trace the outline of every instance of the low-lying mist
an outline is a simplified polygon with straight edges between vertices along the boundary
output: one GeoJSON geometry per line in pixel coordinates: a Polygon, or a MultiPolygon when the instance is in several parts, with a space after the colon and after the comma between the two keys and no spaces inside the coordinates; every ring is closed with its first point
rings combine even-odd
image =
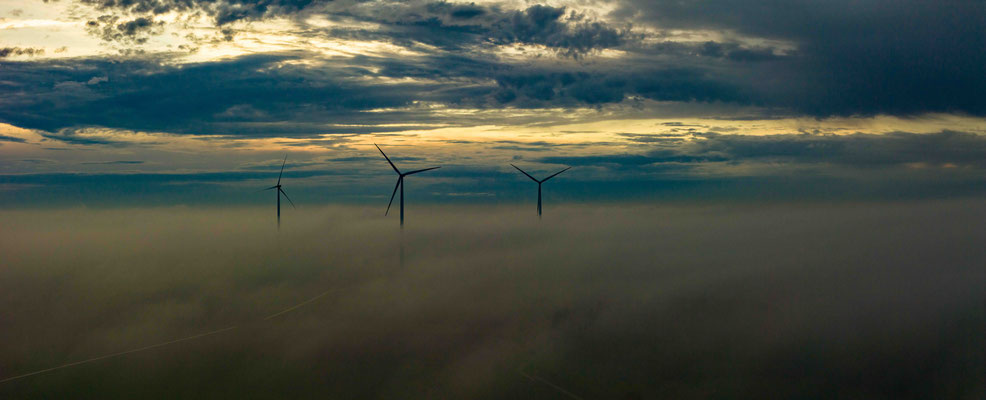
{"type": "Polygon", "coordinates": [[[341,206],[285,208],[278,234],[273,208],[58,209],[0,212],[0,379],[209,333],[204,336],[1,382],[1,398],[670,398],[984,398],[986,384],[986,200],[891,203],[666,206],[662,205],[547,205],[539,222],[533,206],[407,206],[407,224],[401,234],[396,214],[384,219],[381,209],[341,206]]]}

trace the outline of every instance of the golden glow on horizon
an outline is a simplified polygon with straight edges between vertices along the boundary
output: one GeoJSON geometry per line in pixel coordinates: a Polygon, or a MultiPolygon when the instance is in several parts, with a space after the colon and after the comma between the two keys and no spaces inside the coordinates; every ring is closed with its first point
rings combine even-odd
{"type": "MultiPolygon", "coordinates": [[[[487,113],[488,121],[471,126],[458,126],[447,123],[418,124],[410,123],[392,123],[375,125],[325,124],[326,129],[352,128],[355,133],[378,127],[378,133],[325,134],[301,138],[269,137],[241,138],[223,135],[189,135],[93,128],[75,130],[65,141],[43,137],[41,133],[0,123],[0,135],[17,138],[13,141],[0,141],[0,173],[43,173],[47,172],[100,173],[142,172],[147,173],[194,173],[257,170],[278,164],[286,152],[296,163],[293,170],[316,169],[352,169],[355,165],[333,162],[337,158],[377,157],[372,144],[378,144],[399,157],[416,157],[421,159],[402,162],[409,168],[427,164],[461,165],[488,168],[515,162],[535,165],[542,156],[640,155],[660,148],[680,148],[693,141],[705,140],[704,133],[711,132],[726,135],[770,135],[812,133],[831,135],[848,135],[857,133],[882,134],[898,131],[917,133],[935,133],[948,129],[986,135],[983,119],[933,114],[915,118],[878,117],[862,118],[747,120],[724,120],[701,118],[649,118],[506,125],[506,113],[460,109],[441,109],[443,115],[468,117],[469,113],[487,113]]],[[[742,163],[700,163],[691,169],[692,176],[748,176],[777,169],[779,165],[769,160],[749,160],[742,163]]],[[[557,110],[511,110],[532,115],[540,113],[594,114],[595,110],[557,110]]],[[[961,168],[954,165],[924,165],[916,163],[907,167],[913,170],[929,170],[933,168],[961,168]]],[[[806,173],[817,173],[810,164],[785,165],[785,171],[802,170],[806,173]]],[[[606,173],[592,166],[584,168],[583,176],[606,173]]],[[[224,184],[250,186],[257,183],[248,180],[224,184]]],[[[313,183],[324,181],[326,177],[304,178],[313,183]]],[[[827,173],[839,173],[839,169],[830,169],[827,173]]]]}

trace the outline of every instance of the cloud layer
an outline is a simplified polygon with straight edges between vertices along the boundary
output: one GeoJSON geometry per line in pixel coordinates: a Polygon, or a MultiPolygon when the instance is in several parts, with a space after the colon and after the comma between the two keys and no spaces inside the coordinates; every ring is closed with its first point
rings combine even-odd
{"type": "Polygon", "coordinates": [[[389,398],[519,398],[560,396],[544,380],[585,398],[694,398],[723,392],[734,398],[797,397],[962,398],[982,394],[984,319],[983,231],[984,203],[947,201],[889,204],[652,207],[557,207],[538,224],[532,209],[484,207],[416,207],[401,239],[394,218],[385,219],[376,209],[333,207],[285,214],[280,235],[275,233],[272,209],[182,208],[0,212],[4,267],[0,272],[1,308],[8,326],[0,332],[0,378],[233,326],[230,332],[81,365],[0,384],[2,397],[186,397],[271,396],[389,398]],[[327,294],[275,319],[261,319],[322,294],[327,294]]]}
{"type": "MultiPolygon", "coordinates": [[[[254,118],[264,122],[283,121],[282,108],[304,109],[316,103],[312,120],[327,122],[340,110],[405,106],[414,101],[441,105],[486,108],[519,107],[590,107],[644,99],[675,102],[726,103],[765,108],[774,114],[819,116],[892,114],[911,115],[934,112],[986,115],[986,103],[979,94],[985,89],[983,44],[986,9],[976,2],[827,2],[766,3],[756,7],[733,1],[693,2],[621,2],[609,13],[581,10],[577,5],[513,8],[505,4],[483,5],[441,2],[339,2],[295,1],[266,2],[149,0],[132,2],[94,1],[83,3],[109,13],[89,21],[89,32],[135,51],[153,35],[165,33],[165,14],[206,15],[229,36],[235,28],[259,34],[291,34],[301,53],[253,55],[178,68],[157,66],[175,53],[129,59],[83,59],[6,62],[0,74],[7,97],[2,121],[42,129],[94,124],[118,128],[191,130],[181,126],[160,126],[163,118],[152,113],[182,116],[194,109],[197,123],[205,133],[226,120],[216,107],[249,104],[254,118]],[[404,50],[378,57],[365,55],[342,60],[326,59],[305,44],[326,40],[385,43],[404,50]],[[72,75],[86,71],[114,75],[97,93],[52,93],[54,86],[91,79],[72,75]],[[43,98],[54,96],[61,101],[104,100],[79,114],[38,110],[43,98]],[[133,116],[146,126],[105,115],[128,105],[141,110],[133,116]],[[244,23],[278,20],[289,25],[260,29],[244,23]],[[520,61],[503,56],[504,50],[520,45],[520,61]],[[548,49],[548,58],[561,57],[562,62],[541,62],[537,48],[548,49]],[[30,120],[40,114],[64,119],[57,124],[30,120]],[[159,103],[179,96],[190,104],[159,103]],[[255,104],[257,97],[272,97],[268,104],[255,104]],[[710,40],[682,39],[706,34],[710,40]],[[618,51],[616,55],[599,55],[602,50],[618,51]],[[222,93],[222,98],[209,97],[206,93],[222,93]],[[399,81],[420,83],[388,85],[399,81]]],[[[198,48],[207,44],[196,39],[185,48],[198,48]]],[[[7,48],[11,55],[35,50],[7,48]]],[[[306,128],[286,129],[296,134],[306,128]]]]}
{"type": "MultiPolygon", "coordinates": [[[[64,43],[4,45],[0,67],[0,122],[23,134],[1,133],[3,151],[18,154],[0,167],[22,175],[0,177],[16,194],[5,199],[35,199],[40,196],[19,191],[53,182],[136,179],[170,193],[152,174],[163,173],[168,180],[198,182],[194,176],[247,176],[247,163],[270,158],[274,148],[296,151],[309,176],[353,176],[373,165],[357,148],[385,138],[431,146],[463,144],[460,157],[447,148],[415,156],[448,165],[429,194],[496,193],[513,193],[503,166],[509,161],[583,166],[567,199],[602,193],[636,193],[636,199],[688,186],[701,196],[708,187],[776,187],[765,194],[806,193],[805,188],[826,187],[825,193],[857,193],[859,188],[897,188],[911,194],[953,196],[980,192],[986,156],[981,127],[986,111],[983,44],[986,9],[974,2],[797,1],[750,4],[727,0],[697,2],[625,0],[611,5],[563,2],[550,5],[416,1],[281,1],[254,3],[235,1],[82,1],[58,17],[80,22],[85,32],[104,42],[105,50],[74,57],[42,49],[64,48],[64,43]],[[754,124],[744,131],[654,124],[648,129],[622,130],[623,121],[662,118],[721,120],[727,125],[743,121],[799,120],[785,131],[759,132],[754,124]],[[205,157],[219,147],[239,151],[237,161],[164,167],[166,154],[179,159],[190,153],[205,157]],[[914,130],[879,125],[888,115],[925,124],[914,130]],[[875,122],[817,131],[809,125],[868,120],[875,122]],[[98,164],[115,160],[148,161],[141,164],[98,164]],[[963,126],[948,126],[949,119],[964,119],[963,126]],[[58,148],[65,156],[38,155],[58,148]],[[494,133],[524,131],[519,137],[494,133]],[[83,166],[119,168],[95,171],[83,166]]],[[[373,192],[370,187],[346,181],[344,197],[357,198],[373,192]]],[[[9,27],[48,25],[18,13],[9,27]]],[[[220,190],[211,198],[236,197],[220,190]]]]}

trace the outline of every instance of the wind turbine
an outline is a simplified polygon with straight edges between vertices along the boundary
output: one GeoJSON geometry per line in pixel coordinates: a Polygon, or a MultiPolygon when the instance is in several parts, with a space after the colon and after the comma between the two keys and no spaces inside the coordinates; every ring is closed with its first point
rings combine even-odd
{"type": "Polygon", "coordinates": [[[404,221],[404,187],[403,183],[406,176],[439,168],[441,167],[432,167],[403,173],[396,167],[385,153],[380,149],[378,145],[374,144],[399,176],[387,209],[385,215],[389,215],[389,210],[395,196],[399,187],[401,193],[400,202],[400,223],[403,228],[404,221]]]}
{"type": "Polygon", "coordinates": [[[554,177],[571,168],[572,167],[568,167],[547,177],[542,180],[538,180],[515,165],[509,164],[538,184],[538,196],[537,209],[539,219],[542,213],[542,202],[541,187],[542,183],[554,177]]]}
{"type": "Polygon", "coordinates": [[[296,208],[291,200],[283,190],[280,183],[286,161],[287,155],[286,155],[284,160],[278,177],[277,184],[263,190],[269,190],[276,189],[277,199],[277,218],[278,230],[280,227],[280,213],[281,215],[280,206],[280,198],[282,194],[289,202],[293,208],[296,208]]]}

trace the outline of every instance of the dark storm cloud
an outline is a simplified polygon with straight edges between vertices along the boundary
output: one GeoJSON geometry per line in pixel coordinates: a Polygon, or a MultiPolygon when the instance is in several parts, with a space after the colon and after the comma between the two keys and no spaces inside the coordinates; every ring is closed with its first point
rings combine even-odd
{"type": "Polygon", "coordinates": [[[136,44],[142,44],[147,42],[150,36],[160,29],[164,25],[164,21],[156,21],[148,17],[140,17],[130,20],[125,20],[121,21],[120,17],[113,15],[105,15],[93,20],[86,22],[86,29],[89,33],[99,37],[107,41],[124,41],[136,44]]]}
{"type": "MultiPolygon", "coordinates": [[[[284,17],[295,22],[297,36],[387,41],[442,60],[424,72],[401,56],[383,74],[448,79],[468,77],[479,82],[495,81],[500,87],[490,96],[472,91],[431,99],[448,104],[462,104],[462,99],[482,99],[473,106],[562,107],[589,106],[621,102],[633,97],[673,102],[722,102],[763,107],[772,113],[819,116],[892,114],[900,116],[942,111],[986,116],[986,75],[981,73],[986,63],[986,3],[969,1],[936,2],[916,0],[893,2],[880,0],[819,2],[804,0],[749,3],[737,0],[692,1],[626,0],[603,22],[573,7],[535,5],[517,10],[501,4],[486,5],[440,2],[327,2],[308,0],[281,0],[256,3],[236,0],[84,0],[100,9],[114,12],[92,21],[91,32],[105,39],[139,44],[156,32],[155,16],[172,11],[208,14],[227,36],[234,34],[229,22],[284,17]],[[601,49],[620,49],[623,56],[593,64],[551,68],[498,63],[480,55],[502,45],[541,45],[564,56],[580,59],[601,49]],[[672,41],[671,31],[713,30],[724,36],[716,41],[696,42],[672,41]],[[313,15],[342,23],[346,26],[318,27],[305,22],[313,15]],[[453,60],[486,59],[487,68],[464,69],[453,60]],[[360,22],[373,28],[358,28],[360,22]]],[[[378,60],[358,58],[348,72],[368,72],[384,63],[378,60]]],[[[422,101],[434,87],[418,87],[397,97],[422,101]]],[[[345,91],[334,96],[346,98],[345,91]]]]}
{"type": "Polygon", "coordinates": [[[212,16],[216,27],[222,27],[227,39],[236,33],[226,26],[233,22],[314,14],[332,18],[354,18],[361,21],[386,24],[384,30],[356,32],[359,37],[384,37],[396,42],[411,40],[452,49],[460,49],[468,45],[489,44],[536,44],[555,49],[561,54],[577,57],[597,49],[616,47],[633,37],[625,27],[612,27],[568,8],[536,5],[520,10],[504,9],[497,5],[488,6],[442,2],[394,2],[390,1],[346,3],[333,7],[329,1],[309,0],[283,0],[256,2],[237,0],[81,0],[105,11],[124,12],[141,17],[115,25],[116,14],[108,14],[89,22],[94,34],[106,40],[126,40],[136,37],[138,45],[147,39],[138,35],[154,25],[154,16],[170,12],[201,12],[212,16]]]}
{"type": "MultiPolygon", "coordinates": [[[[303,136],[398,131],[408,127],[374,126],[379,124],[435,121],[428,110],[400,109],[422,101],[456,107],[489,108],[593,107],[644,100],[762,106],[767,114],[910,114],[935,111],[983,114],[985,88],[981,29],[982,7],[959,3],[952,12],[924,2],[905,12],[879,3],[863,2],[851,13],[838,13],[833,6],[795,2],[791,8],[777,4],[751,8],[732,2],[719,2],[720,8],[692,3],[625,4],[615,15],[629,16],[640,25],[687,29],[713,29],[793,43],[795,50],[781,51],[771,45],[750,45],[729,37],[716,42],[641,44],[636,33],[595,21],[571,9],[538,5],[518,10],[493,6],[436,2],[393,3],[376,2],[320,7],[326,18],[374,22],[380,29],[343,31],[306,26],[299,16],[300,35],[383,40],[409,46],[424,55],[392,57],[357,56],[349,62],[320,60],[318,55],[302,52],[258,55],[180,66],[161,62],[165,56],[5,62],[0,74],[5,97],[0,119],[13,125],[50,131],[53,139],[88,145],[100,140],[58,133],[62,129],[92,127],[237,136],[303,136]],[[512,63],[474,52],[504,44],[541,44],[573,58],[602,48],[621,48],[626,56],[589,63],[512,63]],[[417,79],[421,82],[375,84],[373,78],[417,79]],[[317,60],[316,66],[284,62],[317,60]],[[382,108],[393,111],[369,114],[362,111],[382,108]],[[440,46],[440,52],[418,43],[440,46]]],[[[106,16],[90,28],[97,34],[140,43],[161,25],[148,16],[106,16]]],[[[99,7],[149,13],[197,8],[219,10],[216,2],[109,2],[99,7]]],[[[250,19],[310,10],[310,3],[302,2],[272,6],[250,19]]],[[[475,122],[464,116],[456,124],[468,125],[475,122]]]]}
{"type": "MultiPolygon", "coordinates": [[[[415,83],[380,85],[365,82],[359,72],[339,67],[314,70],[280,63],[301,58],[307,55],[297,53],[248,56],[226,61],[176,66],[163,64],[152,58],[121,61],[109,59],[84,59],[52,60],[30,63],[5,63],[0,78],[8,83],[0,120],[18,126],[35,128],[53,132],[68,128],[96,126],[146,131],[244,136],[307,136],[328,133],[359,133],[408,129],[406,127],[372,127],[372,122],[389,122],[387,113],[359,114],[363,110],[405,106],[416,100],[435,100],[444,102],[452,98],[469,98],[465,94],[476,89],[448,85],[415,83]],[[356,124],[352,127],[333,126],[329,123],[356,124]]],[[[60,133],[47,136],[52,139],[88,144],[101,140],[60,133]]],[[[405,122],[411,118],[403,114],[396,122],[405,122]]]]}
{"type": "MultiPolygon", "coordinates": [[[[843,0],[820,2],[807,0],[751,2],[736,0],[690,1],[626,0],[614,15],[633,19],[639,23],[666,29],[711,29],[792,42],[797,46],[796,53],[785,62],[760,69],[763,75],[751,81],[770,103],[813,115],[892,114],[912,114],[926,112],[962,112],[986,116],[986,98],[980,95],[986,90],[986,75],[982,74],[986,59],[986,3],[975,1],[872,0],[860,1],[843,0]]],[[[739,59],[761,58],[768,54],[738,54],[739,59]]],[[[725,54],[714,43],[709,50],[714,55],[725,54]]]]}
{"type": "Polygon", "coordinates": [[[36,56],[43,55],[46,51],[42,48],[33,48],[11,47],[2,47],[0,50],[0,58],[6,58],[12,56],[24,55],[29,56],[36,56]]]}
{"type": "Polygon", "coordinates": [[[500,43],[517,43],[540,44],[554,48],[562,49],[566,55],[575,56],[600,48],[610,48],[619,46],[628,36],[628,31],[620,31],[599,22],[588,20],[583,16],[572,12],[567,23],[560,20],[566,13],[566,8],[535,5],[524,10],[511,13],[493,25],[494,30],[493,35],[494,41],[500,43]]]}
{"type": "MultiPolygon", "coordinates": [[[[625,65],[608,65],[599,68],[581,67],[553,70],[512,67],[476,61],[467,56],[442,55],[426,70],[415,70],[423,66],[399,60],[384,66],[383,76],[405,77],[494,79],[500,87],[493,95],[494,103],[518,106],[579,106],[621,102],[629,96],[665,101],[733,102],[793,110],[814,115],[887,113],[904,114],[933,111],[983,112],[981,96],[971,96],[983,87],[981,52],[976,51],[979,25],[970,22],[983,16],[978,7],[962,6],[963,16],[926,5],[917,8],[939,18],[932,21],[938,35],[929,28],[911,29],[910,22],[891,30],[877,24],[852,24],[852,13],[823,12],[816,17],[805,4],[795,3],[802,14],[785,15],[769,6],[769,19],[728,2],[738,10],[732,19],[698,5],[670,5],[662,2],[645,5],[626,5],[620,13],[635,15],[637,21],[663,27],[731,29],[741,33],[794,42],[798,50],[784,56],[771,46],[746,46],[730,41],[687,44],[666,42],[652,47],[632,45],[625,65]],[[668,63],[648,66],[649,48],[673,59],[668,63]],[[841,24],[849,24],[852,29],[831,32],[841,24]],[[904,38],[890,37],[902,31],[904,38]]],[[[480,44],[541,44],[573,57],[597,49],[627,45],[637,36],[587,18],[573,10],[538,5],[522,10],[504,10],[499,7],[440,3],[393,4],[384,2],[327,10],[329,18],[345,17],[384,25],[381,30],[348,32],[355,39],[370,37],[428,43],[459,51],[480,44]]],[[[142,41],[156,23],[146,16],[117,23],[118,16],[107,16],[92,28],[107,38],[119,37],[142,41]]],[[[198,4],[159,2],[105,2],[101,7],[154,13],[198,4]]],[[[899,11],[885,11],[883,7],[864,7],[863,13],[884,24],[900,19],[899,11]]],[[[276,9],[291,13],[308,7],[304,2],[276,9]]],[[[337,34],[313,29],[307,35],[337,34]]],[[[408,93],[407,98],[421,99],[421,93],[408,93]]],[[[204,2],[206,8],[215,8],[214,2],[204,2]]],[[[258,19],[268,14],[254,14],[258,19]]]]}
{"type": "Polygon", "coordinates": [[[724,43],[709,41],[703,44],[699,50],[698,54],[709,57],[726,58],[735,61],[749,61],[749,62],[773,60],[779,58],[775,53],[774,49],[769,47],[749,48],[744,48],[736,43],[724,43]]]}
{"type": "Polygon", "coordinates": [[[308,35],[323,35],[348,37],[354,39],[371,39],[385,40],[407,46],[423,43],[451,51],[469,51],[479,48],[488,48],[492,45],[542,45],[564,56],[579,58],[596,50],[619,47],[637,40],[639,36],[631,32],[628,26],[617,26],[596,20],[570,8],[536,5],[521,9],[506,9],[498,5],[455,4],[444,2],[385,2],[363,3],[352,7],[343,5],[325,10],[324,16],[331,19],[348,19],[379,24],[381,28],[373,30],[344,31],[335,29],[311,29],[308,35]]]}
{"type": "Polygon", "coordinates": [[[215,24],[220,26],[233,22],[243,20],[255,20],[297,12],[315,4],[324,3],[318,0],[270,0],[260,1],[238,0],[81,0],[82,3],[94,6],[98,9],[111,12],[122,12],[145,15],[159,15],[171,12],[200,12],[213,17],[215,24]]]}
{"type": "Polygon", "coordinates": [[[622,102],[628,95],[660,101],[703,102],[747,102],[750,94],[743,92],[743,88],[719,79],[707,71],[697,68],[672,68],[651,68],[621,72],[610,70],[585,71],[529,69],[509,70],[494,76],[499,87],[493,96],[498,102],[521,107],[590,106],[622,102]]]}
{"type": "Polygon", "coordinates": [[[682,2],[628,2],[613,15],[632,18],[640,26],[682,29],[710,29],[726,31],[726,39],[701,43],[662,42],[648,46],[637,42],[635,34],[600,25],[606,33],[595,34],[589,23],[576,35],[579,19],[560,21],[564,10],[538,6],[521,11],[499,11],[507,17],[497,18],[493,8],[460,23],[448,15],[452,6],[415,9],[395,8],[387,15],[366,19],[384,24],[384,30],[393,29],[409,41],[417,40],[455,50],[479,36],[497,43],[534,43],[578,53],[593,48],[619,48],[629,52],[621,61],[606,65],[607,72],[585,66],[564,71],[546,71],[529,68],[489,73],[503,88],[494,96],[500,103],[520,106],[549,104],[567,106],[603,104],[623,101],[628,95],[664,101],[717,101],[768,107],[778,113],[796,113],[816,116],[889,114],[906,115],[934,112],[986,113],[986,100],[977,94],[986,91],[986,77],[979,72],[986,66],[986,55],[980,50],[986,46],[986,6],[976,2],[906,2],[902,4],[878,1],[850,2],[778,2],[751,7],[746,1],[682,2]],[[790,43],[795,49],[782,50],[771,44],[742,44],[734,34],[790,43]],[[573,37],[591,38],[585,46],[573,37]],[[496,28],[492,34],[486,30],[487,26],[496,28]]]}
{"type": "MultiPolygon", "coordinates": [[[[569,66],[529,68],[452,54],[401,58],[359,56],[355,61],[378,71],[351,67],[352,62],[315,59],[324,63],[319,69],[287,62],[318,57],[306,52],[288,53],[253,55],[206,63],[172,65],[152,56],[122,60],[110,58],[71,59],[5,63],[0,78],[7,83],[5,105],[0,111],[0,120],[17,126],[55,132],[49,138],[83,144],[99,144],[87,138],[70,134],[71,129],[96,126],[131,130],[244,137],[374,133],[412,129],[406,122],[428,123],[438,121],[429,109],[400,108],[422,101],[460,107],[497,108],[578,107],[617,103],[629,96],[665,101],[738,102],[750,96],[737,87],[717,80],[708,70],[672,68],[620,73],[602,68],[587,70],[569,66]],[[373,78],[414,79],[398,83],[375,83],[373,78]],[[383,108],[393,111],[367,113],[363,111],[383,108]]],[[[467,115],[442,122],[466,125],[479,123],[467,115]]]]}

